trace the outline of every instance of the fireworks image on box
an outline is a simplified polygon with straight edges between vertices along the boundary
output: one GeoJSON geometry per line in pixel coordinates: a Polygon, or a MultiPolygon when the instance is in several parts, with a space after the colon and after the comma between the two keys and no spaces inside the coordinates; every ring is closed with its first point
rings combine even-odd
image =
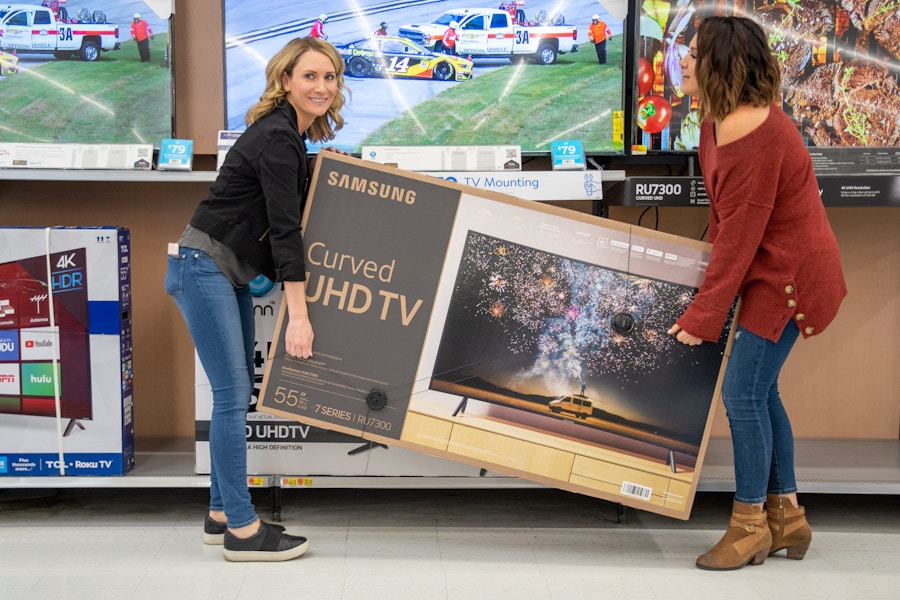
{"type": "Polygon", "coordinates": [[[729,330],[727,326],[718,343],[687,348],[666,333],[692,300],[695,288],[632,275],[469,231],[434,367],[431,387],[449,393],[575,421],[692,453],[699,447],[729,330]]]}

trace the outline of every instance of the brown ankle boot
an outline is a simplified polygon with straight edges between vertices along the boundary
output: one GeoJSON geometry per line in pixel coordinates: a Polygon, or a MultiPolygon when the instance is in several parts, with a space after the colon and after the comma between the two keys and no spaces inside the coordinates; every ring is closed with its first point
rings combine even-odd
{"type": "Polygon", "coordinates": [[[747,564],[760,565],[765,561],[771,547],[771,534],[766,523],[766,514],[761,507],[734,501],[732,514],[728,529],[725,534],[715,546],[697,559],[696,566],[701,569],[710,570],[732,570],[741,568],[747,564]]]}
{"type": "Polygon", "coordinates": [[[787,498],[773,494],[768,494],[766,501],[767,521],[772,537],[772,544],[769,553],[770,555],[782,549],[787,548],[787,559],[803,560],[811,541],[812,533],[805,516],[805,507],[795,507],[787,498]]]}

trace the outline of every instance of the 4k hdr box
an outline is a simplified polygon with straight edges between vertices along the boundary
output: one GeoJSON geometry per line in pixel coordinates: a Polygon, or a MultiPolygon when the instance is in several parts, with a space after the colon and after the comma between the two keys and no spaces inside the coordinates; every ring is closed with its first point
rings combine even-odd
{"type": "Polygon", "coordinates": [[[124,475],[134,464],[134,449],[130,266],[130,230],[117,227],[19,227],[0,229],[0,477],[77,475],[124,475]]]}

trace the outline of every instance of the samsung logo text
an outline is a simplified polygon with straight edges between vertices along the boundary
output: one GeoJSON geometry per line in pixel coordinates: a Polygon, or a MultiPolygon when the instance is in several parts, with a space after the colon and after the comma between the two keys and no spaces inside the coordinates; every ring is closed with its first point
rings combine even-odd
{"type": "Polygon", "coordinates": [[[328,175],[327,182],[329,186],[342,188],[351,191],[388,200],[400,202],[411,205],[415,203],[417,192],[397,186],[361,177],[347,175],[332,171],[328,175]]]}

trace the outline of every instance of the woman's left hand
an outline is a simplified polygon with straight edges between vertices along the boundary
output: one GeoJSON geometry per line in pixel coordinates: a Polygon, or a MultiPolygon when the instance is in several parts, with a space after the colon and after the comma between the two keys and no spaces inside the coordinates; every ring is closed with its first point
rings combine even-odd
{"type": "Polygon", "coordinates": [[[675,334],[678,341],[684,344],[691,346],[700,345],[703,341],[702,339],[691,334],[684,330],[676,324],[668,330],[667,334],[675,334]]]}
{"type": "Polygon", "coordinates": [[[294,318],[289,318],[288,325],[285,331],[285,348],[287,355],[299,358],[308,358],[312,356],[312,345],[314,336],[311,324],[308,319],[294,318]]]}

